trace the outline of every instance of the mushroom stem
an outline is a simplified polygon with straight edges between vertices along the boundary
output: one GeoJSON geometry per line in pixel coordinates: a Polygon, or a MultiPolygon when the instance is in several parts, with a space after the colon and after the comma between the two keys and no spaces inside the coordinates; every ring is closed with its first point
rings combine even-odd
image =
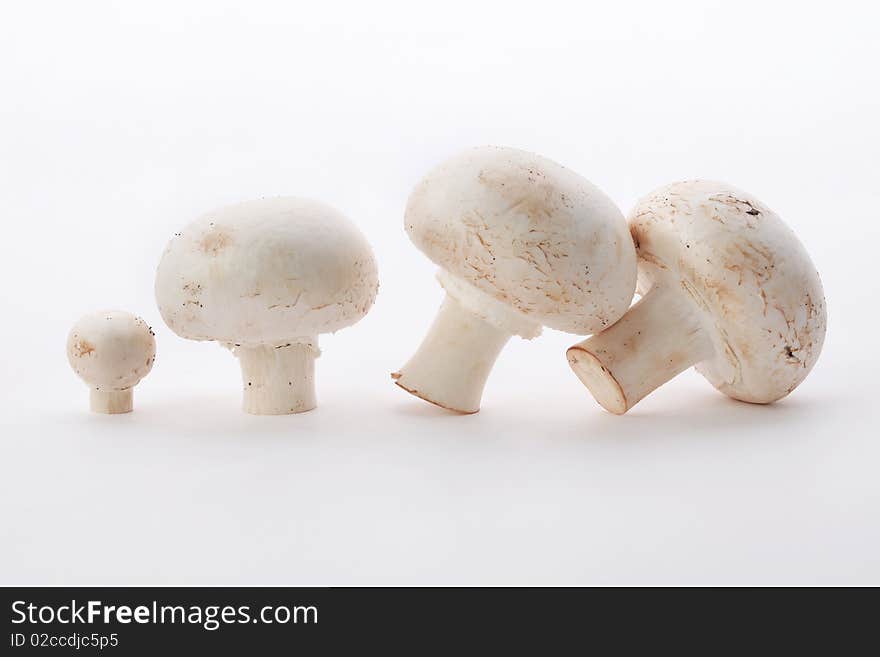
{"type": "Polygon", "coordinates": [[[399,371],[391,374],[396,384],[416,396],[442,407],[463,413],[474,413],[479,410],[481,397],[486,381],[499,353],[512,335],[487,322],[465,308],[451,296],[447,295],[444,300],[432,326],[416,353],[399,371]]]}
{"type": "Polygon", "coordinates": [[[316,407],[316,400],[314,380],[314,361],[318,354],[316,339],[310,338],[307,342],[299,341],[277,346],[262,345],[253,347],[239,346],[234,348],[235,355],[239,358],[243,381],[243,410],[249,414],[266,415],[293,414],[311,410],[316,407]]]}
{"type": "Polygon", "coordinates": [[[711,339],[702,326],[693,303],[684,291],[655,286],[616,323],[604,331],[568,349],[567,356],[571,368],[605,410],[622,415],[648,394],[691,366],[712,357],[714,349],[711,339]]]}
{"type": "Polygon", "coordinates": [[[112,390],[106,391],[93,388],[90,391],[90,407],[93,412],[108,414],[118,414],[131,412],[133,408],[133,392],[132,388],[121,390],[112,390]]]}

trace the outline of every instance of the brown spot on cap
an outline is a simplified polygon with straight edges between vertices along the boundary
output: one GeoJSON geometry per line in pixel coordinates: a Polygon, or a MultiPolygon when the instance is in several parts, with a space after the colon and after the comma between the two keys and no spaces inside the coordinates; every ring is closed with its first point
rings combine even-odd
{"type": "Polygon", "coordinates": [[[74,352],[77,357],[82,357],[90,354],[95,351],[95,347],[89,342],[83,339],[81,339],[75,343],[74,348],[74,352]]]}
{"type": "Polygon", "coordinates": [[[215,230],[208,233],[204,236],[199,244],[199,248],[207,255],[216,256],[222,251],[229,246],[232,242],[231,236],[227,233],[221,230],[215,230]]]}

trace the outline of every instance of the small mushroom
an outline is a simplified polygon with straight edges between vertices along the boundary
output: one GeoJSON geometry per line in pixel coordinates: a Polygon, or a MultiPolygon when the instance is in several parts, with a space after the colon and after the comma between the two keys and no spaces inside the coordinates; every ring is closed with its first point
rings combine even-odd
{"type": "Polygon", "coordinates": [[[67,357],[72,368],[90,387],[90,405],[92,412],[114,414],[131,412],[133,408],[133,387],[151,371],[155,358],[156,348],[154,334],[143,319],[124,311],[112,310],[88,314],[79,319],[70,331],[67,341],[67,357]]]}
{"type": "Polygon", "coordinates": [[[362,233],[340,212],[318,201],[287,197],[247,201],[206,214],[188,225],[169,242],[158,267],[155,292],[162,318],[174,332],[186,339],[216,341],[227,347],[239,358],[243,381],[245,411],[254,414],[284,414],[304,412],[315,408],[314,361],[319,354],[318,335],[350,326],[362,318],[373,304],[378,288],[377,269],[372,250],[362,233]]]}
{"type": "Polygon", "coordinates": [[[638,292],[643,296],[614,326],[570,348],[566,354],[573,370],[604,409],[622,415],[646,395],[692,365],[719,390],[732,398],[753,403],[769,403],[784,397],[803,381],[820,355],[826,328],[826,308],[821,281],[804,247],[779,217],[754,197],[723,183],[699,180],[676,183],[660,189],[640,201],[628,218],[639,258],[638,292]]]}
{"type": "Polygon", "coordinates": [[[582,335],[608,327],[629,308],[636,282],[636,255],[622,213],[605,194],[577,174],[541,156],[509,148],[478,147],[454,157],[430,172],[411,193],[405,215],[405,228],[413,243],[441,268],[437,278],[447,293],[436,319],[415,355],[392,377],[398,386],[431,403],[462,413],[478,412],[485,382],[500,351],[513,334],[530,340],[540,334],[543,326],[582,335]]]}

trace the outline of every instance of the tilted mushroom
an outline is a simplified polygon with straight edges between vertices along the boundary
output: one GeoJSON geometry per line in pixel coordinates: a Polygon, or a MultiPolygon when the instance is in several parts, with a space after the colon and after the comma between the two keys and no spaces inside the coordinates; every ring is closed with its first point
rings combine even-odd
{"type": "Polygon", "coordinates": [[[631,232],[639,255],[639,293],[644,296],[612,327],[570,348],[567,353],[572,369],[604,408],[621,415],[652,391],[692,365],[720,391],[735,399],[756,403],[770,403],[785,396],[804,380],[819,356],[826,330],[826,308],[820,279],[804,247],[779,217],[752,196],[723,183],[699,180],[676,183],[660,189],[640,201],[630,215],[631,232]]]}
{"type": "Polygon", "coordinates": [[[156,347],[153,332],[143,319],[124,311],[112,310],[88,314],[79,319],[70,331],[67,341],[67,355],[71,367],[90,387],[90,407],[93,412],[112,414],[125,413],[133,410],[133,387],[151,371],[155,359],[156,347]]]}
{"type": "Polygon", "coordinates": [[[378,289],[377,266],[370,246],[358,229],[342,214],[321,202],[284,197],[245,202],[206,214],[188,225],[169,242],[158,267],[155,290],[162,317],[171,329],[186,339],[216,341],[230,348],[240,361],[244,392],[244,411],[255,414],[282,414],[303,412],[315,408],[314,361],[318,354],[318,334],[338,331],[359,321],[373,304],[378,289]]]}
{"type": "Polygon", "coordinates": [[[610,326],[630,305],[636,282],[636,256],[622,213],[605,194],[577,174],[541,156],[509,148],[478,147],[454,157],[430,172],[411,193],[405,215],[405,229],[416,246],[441,268],[437,276],[447,295],[431,328],[415,355],[393,377],[398,386],[432,403],[462,413],[478,412],[485,382],[500,351],[513,334],[530,340],[540,334],[543,326],[582,335],[610,326]]]}

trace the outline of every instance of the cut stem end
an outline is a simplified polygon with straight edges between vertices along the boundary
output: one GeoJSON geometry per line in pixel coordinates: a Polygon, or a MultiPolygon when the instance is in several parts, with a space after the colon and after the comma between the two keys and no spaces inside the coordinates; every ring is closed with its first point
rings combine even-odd
{"type": "Polygon", "coordinates": [[[94,389],[90,389],[90,407],[93,412],[105,414],[121,414],[133,411],[133,389],[129,388],[124,390],[114,390],[106,391],[94,389]]]}
{"type": "Polygon", "coordinates": [[[287,345],[279,346],[237,347],[233,351],[240,361],[243,383],[243,411],[257,415],[271,415],[292,414],[310,411],[317,406],[315,389],[314,362],[318,352],[312,344],[296,342],[287,345]]]}
{"type": "Polygon", "coordinates": [[[612,414],[623,415],[629,408],[624,391],[612,374],[602,363],[598,357],[581,345],[577,345],[567,349],[567,359],[571,368],[581,381],[589,390],[599,404],[612,414]]]}
{"type": "Polygon", "coordinates": [[[612,413],[623,414],[651,392],[693,365],[711,358],[714,353],[713,344],[702,324],[699,312],[692,300],[681,291],[654,287],[616,323],[604,331],[568,349],[567,357],[572,370],[589,390],[599,404],[612,413]]]}
{"type": "Polygon", "coordinates": [[[416,353],[399,371],[392,374],[392,378],[398,386],[417,397],[441,407],[462,414],[472,414],[478,412],[485,383],[500,352],[509,339],[510,334],[487,322],[466,309],[452,297],[447,295],[432,326],[416,353]]]}

